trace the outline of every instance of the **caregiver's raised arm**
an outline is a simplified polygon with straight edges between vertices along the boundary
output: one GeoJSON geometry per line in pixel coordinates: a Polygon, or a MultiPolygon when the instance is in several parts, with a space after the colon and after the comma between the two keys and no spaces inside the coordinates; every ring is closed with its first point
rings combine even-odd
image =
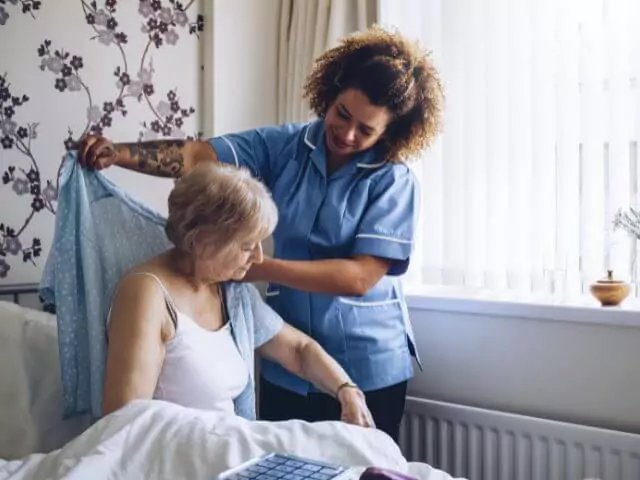
{"type": "Polygon", "coordinates": [[[88,135],[82,138],[78,152],[79,162],[86,168],[99,170],[115,165],[139,172],[157,176],[178,178],[190,171],[199,163],[211,161],[216,162],[218,157],[209,142],[198,140],[167,139],[129,143],[113,143],[105,137],[98,135],[88,135]]]}

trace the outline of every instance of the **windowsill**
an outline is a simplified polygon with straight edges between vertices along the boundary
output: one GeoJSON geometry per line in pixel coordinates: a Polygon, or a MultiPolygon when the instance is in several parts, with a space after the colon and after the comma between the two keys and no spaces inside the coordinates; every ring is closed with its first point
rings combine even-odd
{"type": "Polygon", "coordinates": [[[560,321],[633,327],[640,327],[640,300],[630,297],[618,307],[601,307],[593,297],[587,295],[573,298],[561,298],[543,295],[521,294],[513,292],[501,293],[447,286],[427,286],[416,288],[409,287],[405,288],[409,310],[432,311],[511,317],[551,321],[560,321]]]}

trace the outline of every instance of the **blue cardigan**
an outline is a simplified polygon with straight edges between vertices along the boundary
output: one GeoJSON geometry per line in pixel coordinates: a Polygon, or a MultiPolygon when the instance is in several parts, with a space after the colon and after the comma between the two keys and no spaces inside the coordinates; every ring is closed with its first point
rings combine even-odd
{"type": "MultiPolygon", "coordinates": [[[[75,153],[70,153],[64,158],[59,181],[59,195],[53,242],[46,262],[40,287],[40,293],[46,303],[55,304],[57,320],[64,412],[65,417],[89,413],[95,421],[100,418],[102,409],[102,395],[107,348],[106,335],[106,320],[117,282],[127,270],[171,248],[164,232],[165,218],[136,201],[99,173],[85,170],[77,164],[75,153]]],[[[277,334],[284,322],[262,299],[258,291],[250,284],[230,283],[225,286],[226,298],[233,337],[250,373],[250,383],[234,402],[236,414],[253,421],[255,416],[254,350],[277,334]]]]}

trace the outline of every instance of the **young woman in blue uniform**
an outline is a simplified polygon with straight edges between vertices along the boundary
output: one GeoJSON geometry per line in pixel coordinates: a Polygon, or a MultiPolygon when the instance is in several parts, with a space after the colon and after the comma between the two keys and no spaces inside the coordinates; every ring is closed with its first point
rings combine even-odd
{"type": "MultiPolygon", "coordinates": [[[[419,204],[418,184],[405,163],[430,145],[439,131],[443,96],[438,75],[428,56],[398,33],[376,27],[346,37],[338,46],[320,55],[306,81],[305,95],[318,119],[309,123],[271,126],[200,141],[166,140],[116,145],[100,135],[84,137],[80,150],[80,162],[90,168],[104,168],[112,164],[156,175],[179,177],[200,162],[219,161],[247,168],[270,188],[281,217],[274,233],[274,257],[253,266],[247,278],[268,282],[267,303],[286,321],[313,337],[341,364],[356,384],[341,387],[361,389],[365,396],[377,427],[397,439],[405,401],[407,382],[413,373],[412,356],[418,358],[399,278],[407,269],[414,240],[414,230],[419,204]]],[[[339,404],[330,396],[315,390],[309,383],[268,361],[261,366],[260,415],[265,420],[303,419],[313,421],[340,419],[339,404]]]]}

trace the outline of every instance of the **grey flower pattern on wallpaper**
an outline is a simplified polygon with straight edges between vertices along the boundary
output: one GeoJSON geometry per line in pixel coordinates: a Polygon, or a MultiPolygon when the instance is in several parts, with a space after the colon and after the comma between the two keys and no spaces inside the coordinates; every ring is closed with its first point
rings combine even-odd
{"type": "Polygon", "coordinates": [[[34,12],[38,11],[42,4],[42,0],[0,0],[0,25],[5,25],[10,16],[10,7],[15,5],[17,11],[20,11],[25,14],[30,14],[34,19],[35,17],[34,12]]]}
{"type": "MultiPolygon", "coordinates": [[[[137,10],[141,20],[139,32],[123,32],[118,21],[118,0],[90,1],[80,0],[79,4],[91,33],[89,38],[107,47],[118,49],[120,61],[113,71],[113,98],[96,103],[90,86],[84,81],[82,72],[87,62],[92,62],[44,38],[33,58],[39,58],[37,65],[42,73],[51,76],[52,92],[63,94],[84,94],[87,103],[85,127],[81,132],[68,129],[68,136],[63,141],[65,150],[75,149],[79,139],[86,133],[104,133],[128,113],[129,102],[141,102],[149,108],[149,118],[141,122],[138,138],[142,141],[161,137],[188,138],[201,135],[198,131],[189,136],[183,129],[186,119],[195,114],[195,107],[182,105],[177,90],[157,92],[154,83],[155,69],[150,55],[152,51],[175,46],[182,36],[198,35],[203,29],[203,16],[199,14],[192,15],[196,20],[191,20],[188,12],[194,4],[194,0],[184,4],[176,0],[139,0],[137,10]],[[127,44],[129,35],[145,35],[145,47],[141,58],[128,59],[123,46],[127,44]],[[133,71],[131,64],[139,67],[133,71]]],[[[56,213],[57,186],[55,179],[41,179],[38,159],[33,155],[31,143],[37,141],[39,124],[35,122],[19,124],[15,119],[17,110],[31,99],[26,92],[21,92],[13,86],[8,74],[0,75],[0,147],[5,150],[16,150],[25,161],[25,165],[10,165],[1,175],[3,188],[10,188],[20,201],[29,202],[30,213],[17,224],[0,223],[0,279],[7,279],[11,275],[12,262],[29,262],[36,266],[43,250],[40,238],[26,238],[24,232],[37,215],[56,213]]],[[[30,15],[37,21],[36,11],[40,10],[43,2],[34,0],[0,0],[0,27],[11,20],[12,10],[30,15]]]]}

